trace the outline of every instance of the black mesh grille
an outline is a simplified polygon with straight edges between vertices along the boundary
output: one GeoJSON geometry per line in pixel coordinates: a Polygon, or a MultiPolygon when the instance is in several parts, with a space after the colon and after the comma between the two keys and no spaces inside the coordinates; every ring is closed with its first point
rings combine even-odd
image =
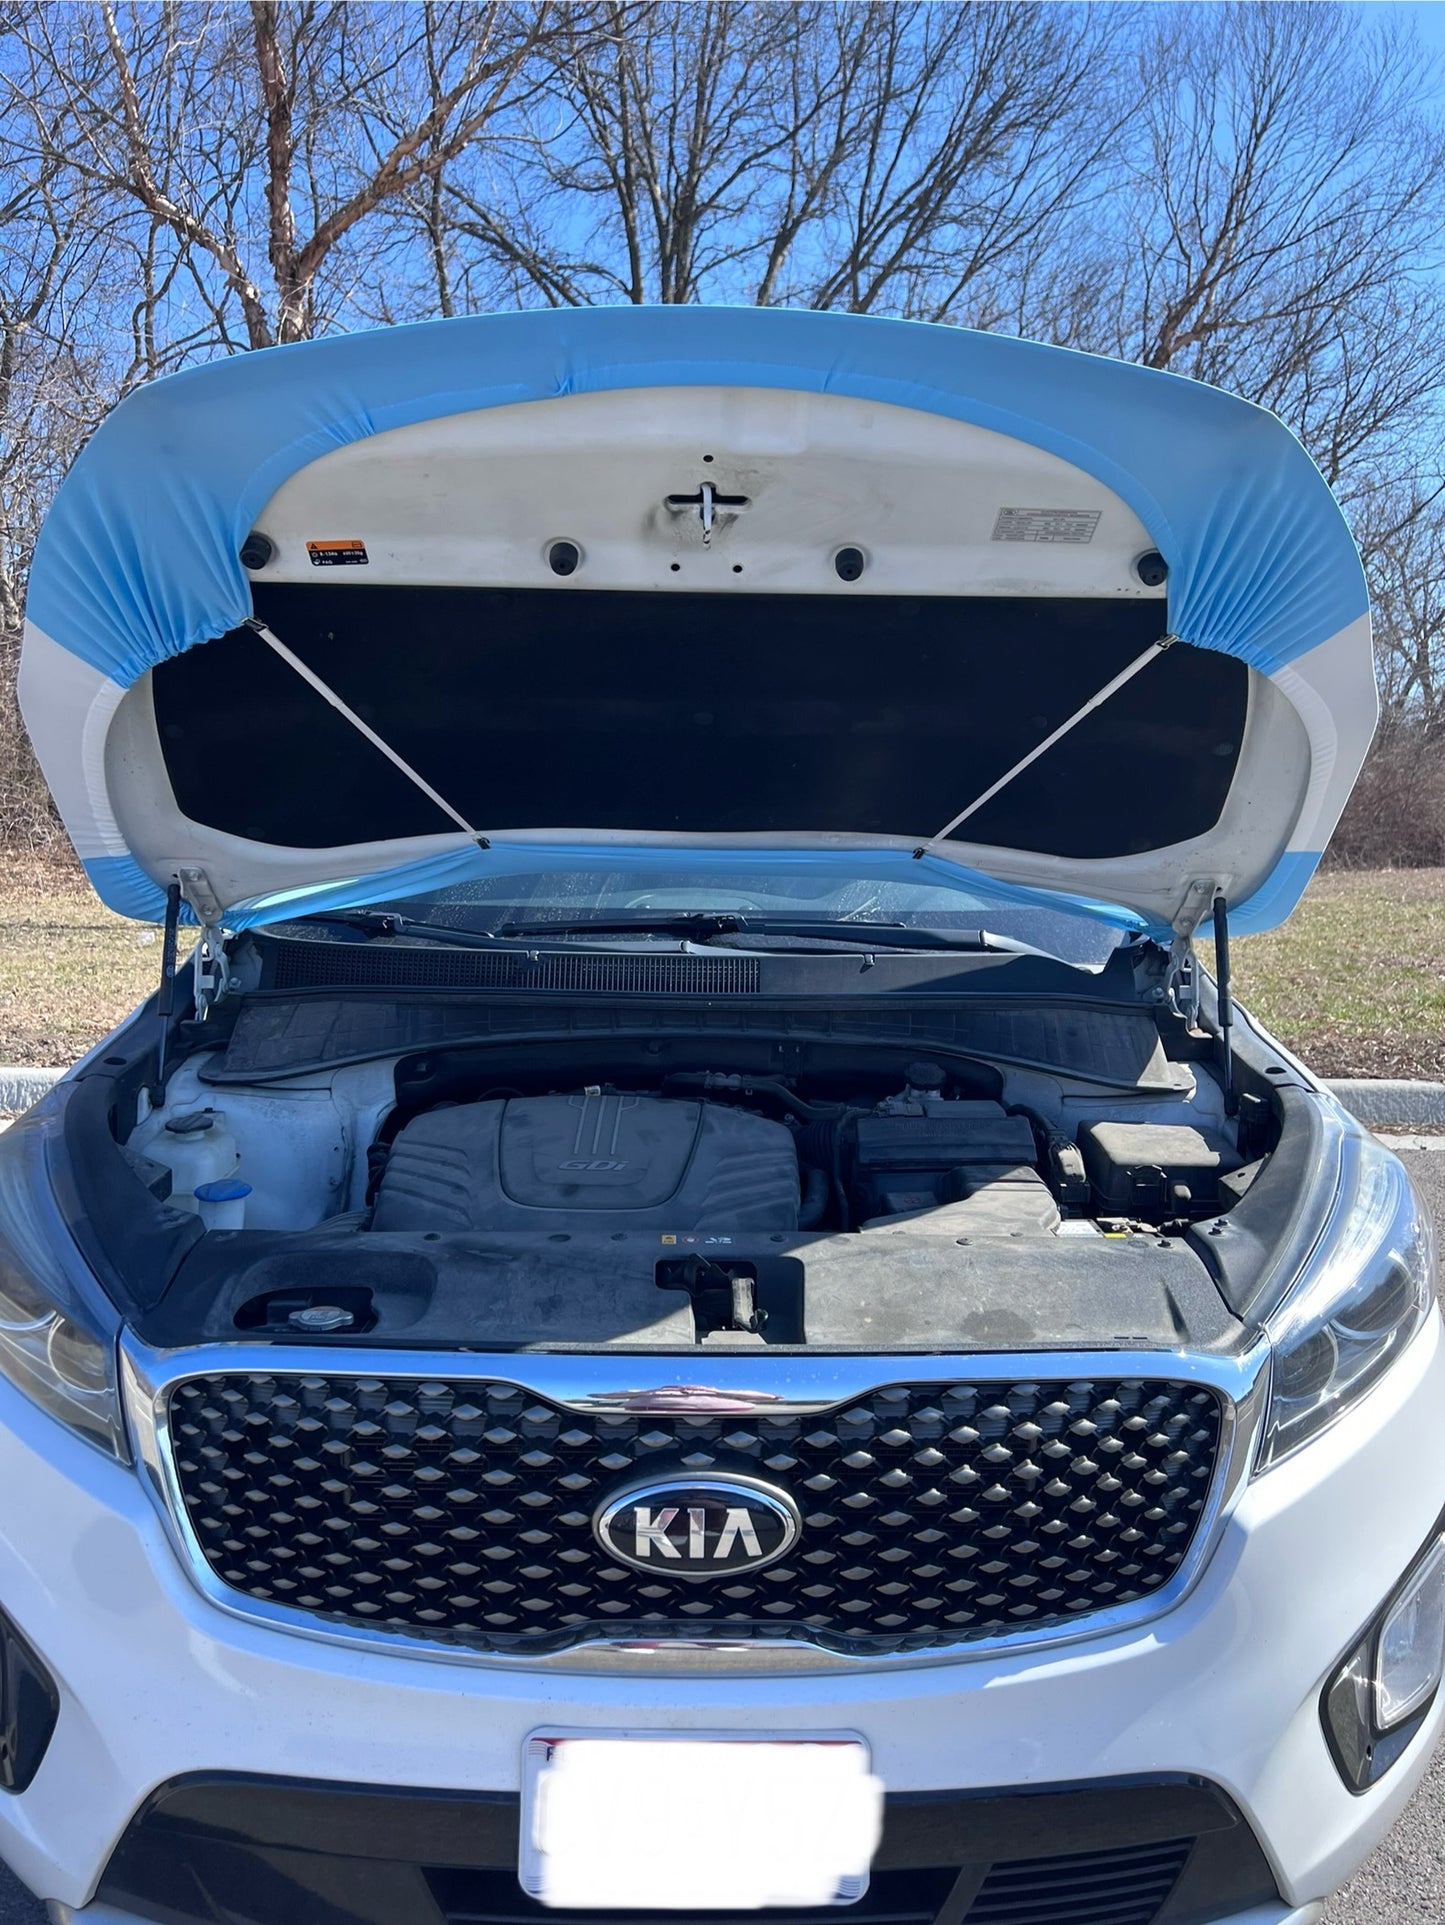
{"type": "Polygon", "coordinates": [[[325,1616],[497,1651],[558,1649],[599,1636],[802,1638],[846,1652],[905,1650],[1076,1619],[1157,1590],[1181,1563],[1198,1523],[1219,1452],[1220,1403],[1211,1390],[1176,1381],[1127,1380],[887,1386],[821,1415],[575,1414],[506,1384],[302,1374],[227,1373],[184,1381],[170,1393],[169,1412],[177,1473],[192,1528],[216,1577],[248,1595],[325,1616]],[[595,1540],[591,1519],[602,1500],[643,1474],[750,1471],[792,1492],[805,1521],[796,1549],[764,1570],[691,1581],[623,1568],[595,1540]]]}
{"type": "Polygon", "coordinates": [[[687,955],[538,954],[534,959],[525,951],[513,954],[407,945],[386,946],[352,942],[279,940],[272,945],[269,987],[281,991],[320,986],[361,988],[374,987],[483,988],[540,991],[702,995],[757,994],[760,966],[755,958],[687,955]]]}
{"type": "MultiPolygon", "coordinates": [[[[964,1871],[965,1890],[975,1884],[975,1894],[961,1914],[948,1907],[961,1925],[1150,1925],[1177,1883],[1194,1841],[1187,1839],[1063,1856],[994,1863],[977,1883],[978,1871],[964,1871]]],[[[875,1871],[864,1899],[851,1908],[803,1908],[742,1913],[658,1911],[644,1915],[656,1925],[744,1925],[746,1921],[799,1925],[930,1925],[952,1895],[959,1873],[951,1868],[875,1871]]],[[[619,1925],[624,1915],[616,1912],[549,1910],[524,1895],[511,1871],[432,1871],[428,1881],[449,1925],[532,1925],[532,1921],[552,1920],[557,1925],[619,1925]]]]}
{"type": "Polygon", "coordinates": [[[1193,1841],[1181,1840],[1151,1846],[997,1863],[991,1868],[974,1901],[964,1915],[963,1925],[1149,1925],[1177,1882],[1193,1841]]]}
{"type": "Polygon", "coordinates": [[[768,1908],[746,1912],[665,1911],[625,1914],[594,1909],[573,1911],[543,1906],[523,1892],[512,1869],[479,1871],[439,1871],[428,1874],[428,1882],[449,1925],[531,1925],[531,1921],[555,1921],[555,1925],[619,1925],[624,1916],[637,1925],[739,1925],[771,1925],[774,1920],[791,1925],[913,1925],[931,1925],[957,1878],[954,1869],[876,1871],[862,1900],[846,1908],[826,1907],[768,1908]]]}

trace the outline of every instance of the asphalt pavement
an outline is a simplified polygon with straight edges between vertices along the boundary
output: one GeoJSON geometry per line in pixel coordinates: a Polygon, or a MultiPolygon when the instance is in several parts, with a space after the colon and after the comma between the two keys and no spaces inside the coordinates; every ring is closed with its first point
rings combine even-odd
{"type": "MultiPolygon", "coordinates": [[[[1424,1781],[1395,1829],[1325,1913],[1324,1925],[1440,1925],[1445,1919],[1445,1750],[1437,1754],[1424,1781]]],[[[1436,1146],[1405,1149],[1401,1152],[1432,1208],[1445,1249],[1445,1138],[1437,1139],[1436,1146]]],[[[14,1876],[0,1864],[0,1925],[46,1925],[44,1910],[14,1876]]],[[[291,1925],[307,1925],[300,1918],[291,1925]]]]}

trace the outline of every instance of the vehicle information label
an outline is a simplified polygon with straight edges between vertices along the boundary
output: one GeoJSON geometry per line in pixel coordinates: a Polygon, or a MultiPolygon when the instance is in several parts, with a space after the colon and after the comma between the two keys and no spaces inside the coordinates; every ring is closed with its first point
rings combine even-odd
{"type": "Polygon", "coordinates": [[[1016,542],[1086,544],[1093,539],[1102,511],[1096,510],[1061,508],[1056,509],[1005,507],[999,510],[991,540],[1016,542]]]}
{"type": "Polygon", "coordinates": [[[349,538],[320,541],[306,541],[306,548],[312,565],[318,567],[366,565],[369,559],[364,541],[349,538]]]}

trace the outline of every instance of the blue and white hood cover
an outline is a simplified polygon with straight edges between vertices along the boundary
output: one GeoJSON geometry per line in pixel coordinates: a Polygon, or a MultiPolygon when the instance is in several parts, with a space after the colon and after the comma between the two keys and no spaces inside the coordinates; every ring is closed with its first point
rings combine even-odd
{"type": "Polygon", "coordinates": [[[1324,481],[1286,427],[1253,405],[1175,376],[1003,337],[925,325],[805,312],[671,308],[550,311],[439,322],[262,351],[175,375],[128,397],[97,432],[61,487],[34,556],[21,676],[23,715],[72,840],[101,899],[122,913],[155,919],[174,878],[202,917],[238,928],[319,907],[400,897],[476,876],[600,864],[614,871],[805,861],[844,871],[948,878],[969,871],[1122,909],[1120,920],[1188,933],[1222,890],[1239,931],[1278,923],[1297,902],[1355,781],[1377,717],[1365,583],[1354,543],[1324,481]]]}

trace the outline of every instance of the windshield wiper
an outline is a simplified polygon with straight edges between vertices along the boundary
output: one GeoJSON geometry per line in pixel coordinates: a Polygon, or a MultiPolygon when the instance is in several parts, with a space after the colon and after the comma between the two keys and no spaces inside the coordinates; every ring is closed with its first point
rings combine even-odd
{"type": "Polygon", "coordinates": [[[494,934],[504,938],[536,938],[551,935],[662,935],[696,943],[710,943],[726,938],[759,936],[813,940],[871,947],[1047,955],[1047,950],[982,929],[951,931],[914,927],[898,922],[849,922],[838,919],[807,919],[710,912],[693,912],[667,916],[500,924],[494,934]]]}
{"type": "Polygon", "coordinates": [[[412,919],[390,910],[345,909],[311,912],[285,919],[294,924],[336,925],[356,930],[367,940],[394,938],[441,943],[467,948],[493,949],[501,944],[554,937],[661,936],[698,944],[725,943],[754,948],[770,938],[848,947],[937,950],[967,953],[998,953],[1050,957],[1050,952],[982,928],[956,931],[916,928],[897,922],[853,922],[706,912],[687,913],[650,918],[586,919],[506,923],[491,931],[472,930],[412,919]]]}
{"type": "Polygon", "coordinates": [[[472,948],[493,948],[497,939],[489,932],[469,930],[407,918],[393,911],[354,909],[344,909],[335,911],[316,911],[285,918],[285,923],[335,925],[356,930],[369,940],[397,937],[414,938],[424,941],[444,941],[456,946],[472,948]]]}

